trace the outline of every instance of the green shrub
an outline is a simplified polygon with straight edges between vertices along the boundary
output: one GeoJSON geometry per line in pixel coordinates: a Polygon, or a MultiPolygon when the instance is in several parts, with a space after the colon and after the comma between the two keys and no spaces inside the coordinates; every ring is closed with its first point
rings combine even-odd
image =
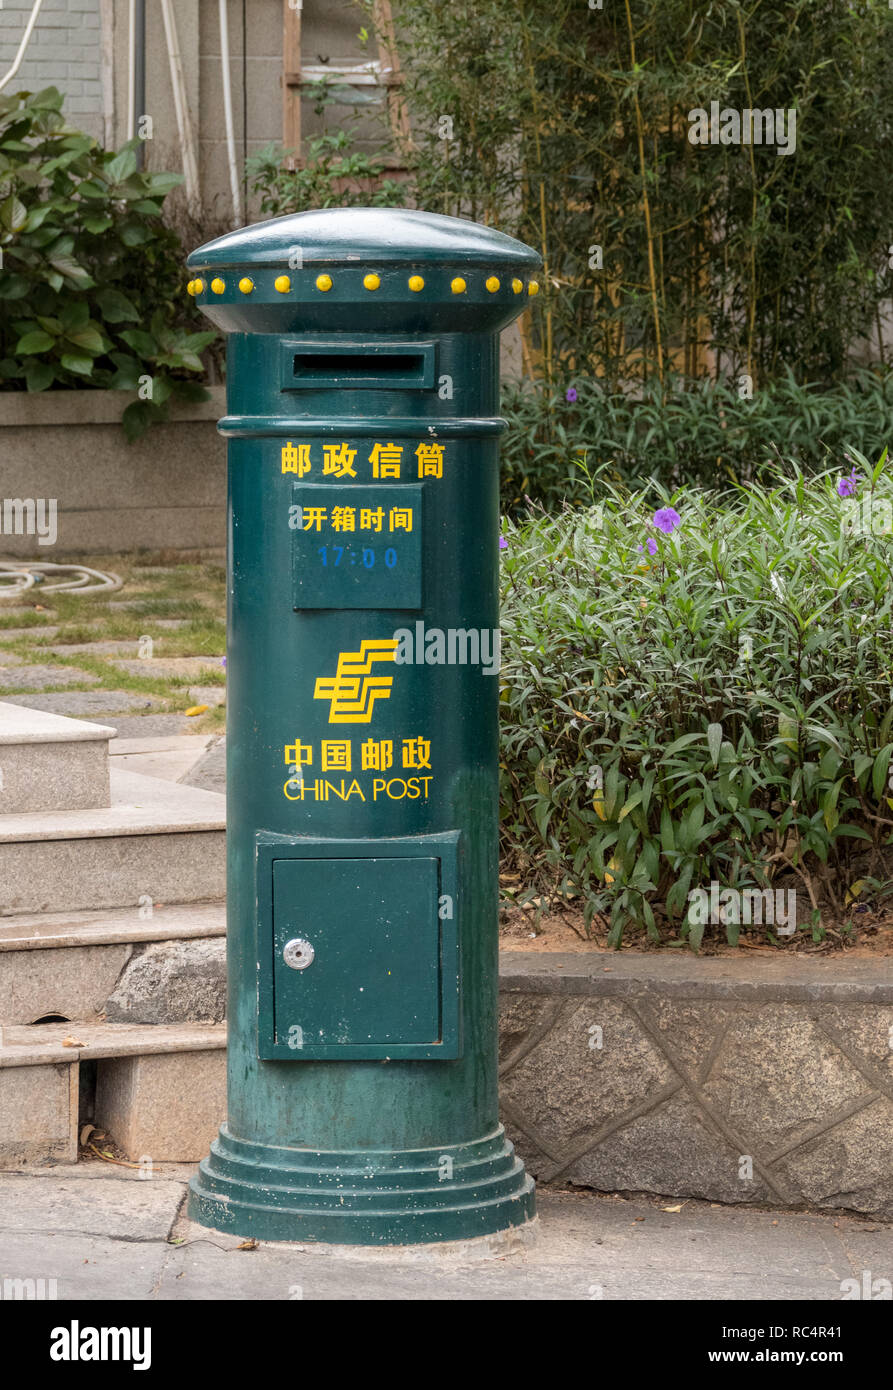
{"type": "MultiPolygon", "coordinates": [[[[307,140],[300,161],[284,159],[287,153],[277,142],[272,142],[246,161],[246,170],[254,194],[260,196],[260,212],[267,217],[320,208],[354,206],[404,206],[407,185],[386,177],[387,157],[357,148],[357,130],[334,129],[324,129],[307,140]]],[[[324,119],[328,108],[340,106],[344,91],[330,80],[308,84],[317,117],[324,119]]]]}
{"type": "Polygon", "coordinates": [[[664,387],[655,381],[636,392],[607,391],[599,380],[572,378],[565,390],[503,386],[502,412],[510,424],[502,445],[502,496],[506,513],[523,509],[525,495],[553,510],[566,501],[579,504],[590,496],[586,474],[608,465],[617,481],[643,486],[652,476],[668,486],[692,483],[725,486],[770,476],[784,456],[808,473],[825,467],[849,445],[875,458],[893,434],[893,374],[862,371],[849,383],[823,391],[797,384],[789,372],[750,399],[743,399],[734,383],[705,381],[684,383],[677,377],[664,387]]]}
{"type": "Polygon", "coordinates": [[[793,872],[815,910],[823,895],[840,909],[856,874],[877,874],[893,822],[893,791],[888,786],[893,740],[893,643],[890,532],[893,521],[893,482],[882,461],[873,469],[854,452],[858,482],[854,499],[838,496],[839,470],[807,480],[796,472],[771,487],[755,484],[737,490],[733,501],[693,487],[669,493],[657,485],[632,493],[596,478],[592,506],[518,524],[504,522],[501,705],[501,814],[505,849],[530,885],[583,902],[588,923],[595,911],[611,914],[613,944],[633,922],[658,940],[677,930],[697,946],[704,928],[688,920],[688,891],[715,881],[732,888],[768,887],[781,872],[793,872]],[[674,507],[682,523],[665,535],[651,522],[657,508],[674,507]]]}
{"type": "Polygon", "coordinates": [[[198,315],[184,291],[183,252],[177,237],[161,220],[162,205],[168,192],[182,181],[180,175],[138,172],[134,141],[116,154],[102,149],[91,137],[67,127],[62,112],[62,95],[53,87],[40,92],[0,96],[0,305],[0,388],[37,392],[52,388],[97,387],[141,390],[145,396],[127,407],[122,421],[130,439],[141,433],[154,420],[165,418],[168,399],[204,399],[202,351],[218,337],[215,332],[197,331],[198,315]]]}

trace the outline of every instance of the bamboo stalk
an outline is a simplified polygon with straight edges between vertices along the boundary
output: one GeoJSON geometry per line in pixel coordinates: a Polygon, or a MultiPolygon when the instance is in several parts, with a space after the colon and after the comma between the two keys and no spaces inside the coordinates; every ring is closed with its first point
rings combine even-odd
{"type": "MultiPolygon", "coordinates": [[[[756,282],[756,259],[757,179],[752,140],[747,143],[752,183],[751,240],[749,261],[750,265],[750,281],[748,295],[747,362],[747,375],[753,378],[753,343],[755,327],[757,287],[756,282]]],[[[746,62],[746,40],[743,20],[740,10],[736,12],[739,32],[739,51],[748,109],[752,110],[753,102],[746,62]]]]}
{"type": "MultiPolygon", "coordinates": [[[[659,381],[663,384],[663,359],[658,291],[657,286],[650,202],[647,189],[643,122],[637,87],[634,87],[634,94],[640,174],[642,181],[642,203],[646,233],[649,276],[659,381]]],[[[629,0],[624,0],[628,27],[631,68],[635,71],[636,65],[635,39],[629,0]]]]}
{"type": "MultiPolygon", "coordinates": [[[[533,134],[539,182],[539,204],[541,247],[543,262],[543,275],[548,301],[550,288],[545,188],[542,172],[542,159],[539,132],[539,119],[538,100],[534,68],[530,46],[528,31],[525,26],[523,32],[524,46],[530,82],[531,99],[533,108],[533,134]]],[[[547,307],[545,315],[546,334],[545,355],[546,380],[551,389],[553,379],[552,364],[553,344],[551,307],[547,307]]]]}

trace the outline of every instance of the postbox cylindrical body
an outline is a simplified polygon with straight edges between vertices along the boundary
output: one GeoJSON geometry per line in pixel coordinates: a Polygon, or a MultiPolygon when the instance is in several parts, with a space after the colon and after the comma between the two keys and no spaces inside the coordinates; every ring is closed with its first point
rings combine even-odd
{"type": "Polygon", "coordinates": [[[281,218],[224,236],[192,253],[189,290],[228,337],[227,416],[219,425],[229,441],[227,707],[228,962],[229,975],[228,1118],[192,1185],[189,1212],[206,1225],[267,1239],[390,1244],[465,1238],[523,1224],[533,1217],[533,1186],[503,1133],[497,1115],[498,447],[499,334],[536,290],[537,253],[509,237],[472,223],[418,212],[340,209],[281,218]]]}

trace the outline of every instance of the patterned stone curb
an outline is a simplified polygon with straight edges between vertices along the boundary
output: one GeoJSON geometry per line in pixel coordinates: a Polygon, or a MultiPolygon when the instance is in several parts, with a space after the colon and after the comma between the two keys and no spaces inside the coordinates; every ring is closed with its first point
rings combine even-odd
{"type": "Polygon", "coordinates": [[[849,1209],[893,1219],[893,967],[889,960],[801,957],[772,960],[623,955],[513,952],[501,956],[501,1089],[503,1120],[521,1156],[539,1181],[578,1184],[604,1191],[641,1191],[724,1202],[849,1209]]]}

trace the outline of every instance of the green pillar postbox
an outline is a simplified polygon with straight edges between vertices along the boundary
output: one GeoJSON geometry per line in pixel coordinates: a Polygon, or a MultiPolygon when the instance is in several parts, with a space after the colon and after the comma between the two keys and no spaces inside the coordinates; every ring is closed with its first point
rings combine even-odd
{"type": "Polygon", "coordinates": [[[189,292],[228,337],[228,413],[218,426],[228,440],[228,1119],[191,1186],[190,1215],[207,1225],[265,1239],[385,1244],[468,1238],[523,1224],[534,1217],[533,1185],[500,1127],[497,1112],[498,464],[498,335],[536,292],[537,253],[510,237],[471,222],[414,211],[336,209],[283,217],[223,236],[191,254],[189,292]]]}

